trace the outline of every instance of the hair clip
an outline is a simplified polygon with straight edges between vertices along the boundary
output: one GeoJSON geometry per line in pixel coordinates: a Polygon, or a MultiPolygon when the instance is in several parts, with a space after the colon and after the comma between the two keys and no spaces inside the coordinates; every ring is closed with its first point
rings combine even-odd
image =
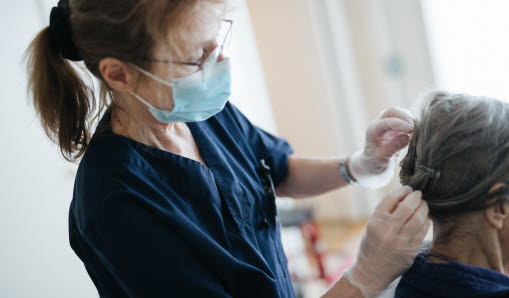
{"type": "Polygon", "coordinates": [[[418,170],[419,170],[428,176],[429,176],[430,179],[438,179],[440,178],[441,172],[436,170],[437,169],[431,169],[426,167],[422,165],[419,165],[418,170]]]}

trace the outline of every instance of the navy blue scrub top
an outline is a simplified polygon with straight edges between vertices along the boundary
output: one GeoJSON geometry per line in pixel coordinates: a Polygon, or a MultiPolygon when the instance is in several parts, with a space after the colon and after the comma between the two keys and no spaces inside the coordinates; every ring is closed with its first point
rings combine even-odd
{"type": "Polygon", "coordinates": [[[468,265],[456,262],[444,263],[436,263],[428,261],[425,253],[421,253],[417,257],[411,267],[402,277],[396,290],[395,298],[426,298],[430,297],[443,298],[468,298],[509,297],[509,279],[506,275],[480,267],[468,265]]]}
{"type": "Polygon", "coordinates": [[[152,147],[113,133],[109,125],[111,111],[105,113],[79,166],[69,213],[69,233],[71,247],[83,262],[101,297],[286,297],[295,297],[282,246],[274,198],[266,189],[259,160],[264,159],[268,165],[275,187],[286,178],[288,169],[288,156],[293,152],[287,142],[253,126],[245,116],[229,102],[223,111],[206,121],[188,124],[207,166],[193,160],[152,147]]]}

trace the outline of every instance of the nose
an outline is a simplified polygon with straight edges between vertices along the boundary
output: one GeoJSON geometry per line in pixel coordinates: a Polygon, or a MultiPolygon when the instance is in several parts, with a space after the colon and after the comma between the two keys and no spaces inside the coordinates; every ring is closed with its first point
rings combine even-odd
{"type": "Polygon", "coordinates": [[[223,52],[221,52],[218,56],[218,62],[224,61],[226,58],[223,52]]]}

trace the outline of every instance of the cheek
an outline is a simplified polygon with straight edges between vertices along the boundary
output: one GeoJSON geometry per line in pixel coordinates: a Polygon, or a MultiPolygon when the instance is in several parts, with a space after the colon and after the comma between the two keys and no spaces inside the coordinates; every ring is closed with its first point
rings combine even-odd
{"type": "Polygon", "coordinates": [[[160,85],[156,87],[151,90],[151,93],[155,94],[154,95],[154,106],[166,110],[171,110],[173,107],[173,103],[172,88],[161,84],[158,84],[160,85]]]}
{"type": "Polygon", "coordinates": [[[174,104],[172,92],[172,88],[161,84],[158,84],[160,85],[150,92],[154,93],[155,104],[154,105],[159,108],[166,110],[170,110],[172,109],[174,104]]]}
{"type": "MultiPolygon", "coordinates": [[[[146,78],[144,86],[145,90],[139,90],[147,95],[147,99],[154,107],[166,110],[171,110],[173,107],[173,103],[172,88],[162,83],[150,78],[146,78]]],[[[153,69],[151,70],[153,74],[165,81],[170,82],[177,67],[171,67],[167,64],[162,63],[158,64],[154,65],[153,69]]]]}
{"type": "MultiPolygon", "coordinates": [[[[143,84],[139,84],[137,89],[137,93],[152,105],[157,108],[165,110],[171,110],[173,107],[173,103],[172,88],[149,78],[150,81],[143,82],[143,84]]],[[[142,108],[145,108],[144,104],[142,108]]]]}
{"type": "Polygon", "coordinates": [[[170,78],[174,78],[173,79],[186,77],[191,75],[200,69],[197,68],[199,67],[192,66],[188,66],[190,67],[177,67],[172,70],[170,78]]]}

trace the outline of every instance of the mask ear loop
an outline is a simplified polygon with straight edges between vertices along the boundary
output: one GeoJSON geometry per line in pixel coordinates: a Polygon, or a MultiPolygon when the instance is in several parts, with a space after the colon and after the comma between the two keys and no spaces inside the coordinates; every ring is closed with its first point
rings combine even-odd
{"type": "Polygon", "coordinates": [[[130,92],[130,94],[144,104],[150,109],[154,108],[150,103],[134,92],[130,92]]]}
{"type": "MultiPolygon", "coordinates": [[[[173,87],[173,84],[169,82],[163,80],[149,72],[133,64],[131,64],[135,69],[139,71],[143,74],[167,86],[172,87],[173,87]]],[[[150,104],[150,103],[134,92],[130,92],[131,96],[135,97],[137,99],[147,106],[150,109],[155,109],[155,107],[150,104]]]]}
{"type": "Polygon", "coordinates": [[[173,87],[173,84],[162,79],[147,71],[133,64],[132,65],[135,69],[139,71],[143,74],[165,85],[171,87],[173,87]]]}

